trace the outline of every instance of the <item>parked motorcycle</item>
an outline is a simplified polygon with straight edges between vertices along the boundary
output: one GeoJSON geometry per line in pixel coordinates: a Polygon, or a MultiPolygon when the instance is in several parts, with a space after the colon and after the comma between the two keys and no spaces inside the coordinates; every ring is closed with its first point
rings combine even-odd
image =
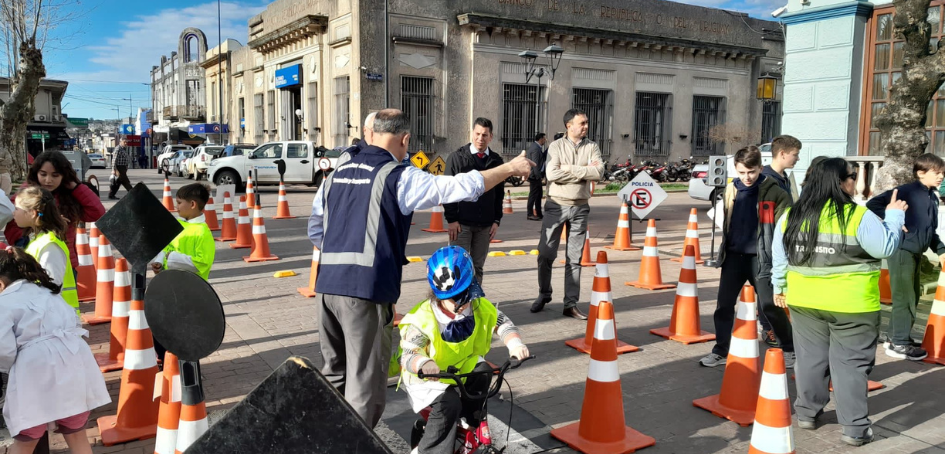
{"type": "Polygon", "coordinates": [[[667,172],[667,179],[672,182],[679,181],[686,182],[690,179],[693,163],[691,159],[684,159],[679,162],[669,165],[667,172]]]}

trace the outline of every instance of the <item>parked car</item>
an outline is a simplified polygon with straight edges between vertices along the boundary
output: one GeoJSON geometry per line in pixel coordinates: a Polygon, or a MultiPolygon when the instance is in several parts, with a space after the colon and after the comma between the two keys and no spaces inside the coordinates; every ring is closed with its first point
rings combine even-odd
{"type": "MultiPolygon", "coordinates": [[[[714,199],[722,198],[724,188],[717,188],[706,185],[706,179],[708,172],[708,164],[699,164],[692,167],[691,178],[689,181],[688,193],[693,199],[708,201],[714,199]]],[[[737,176],[735,168],[733,155],[727,155],[727,172],[728,182],[737,176]]],[[[764,144],[768,145],[767,150],[762,149],[762,165],[769,165],[772,159],[770,149],[770,144],[764,144]]]]}
{"type": "Polygon", "coordinates": [[[87,155],[91,162],[90,167],[93,168],[99,168],[106,169],[106,161],[103,155],[98,153],[93,153],[87,155]]]}
{"type": "Polygon", "coordinates": [[[166,160],[167,164],[166,170],[172,174],[182,177],[183,162],[194,155],[194,150],[178,150],[174,156],[166,160]]]}
{"type": "Polygon", "coordinates": [[[199,181],[202,175],[206,175],[207,169],[211,161],[220,155],[224,151],[225,146],[205,145],[201,145],[196,148],[193,156],[185,162],[184,169],[185,177],[193,177],[193,179],[199,181]]]}
{"type": "Polygon", "coordinates": [[[167,165],[166,161],[175,156],[178,151],[183,150],[192,150],[193,148],[189,145],[166,145],[162,151],[162,153],[158,155],[157,160],[158,174],[163,173],[168,166],[167,165]]]}
{"type": "Polygon", "coordinates": [[[290,183],[319,185],[325,176],[336,166],[337,160],[343,149],[330,150],[308,141],[280,141],[263,144],[245,155],[236,153],[231,156],[213,159],[207,170],[208,180],[217,185],[232,184],[242,191],[245,177],[253,167],[256,171],[254,183],[261,185],[274,185],[279,183],[279,176],[277,160],[284,160],[286,167],[284,178],[285,182],[290,183]]]}
{"type": "Polygon", "coordinates": [[[257,146],[256,144],[244,143],[239,144],[230,144],[224,147],[223,151],[217,156],[213,159],[224,157],[230,157],[236,155],[244,155],[254,150],[257,146]]]}

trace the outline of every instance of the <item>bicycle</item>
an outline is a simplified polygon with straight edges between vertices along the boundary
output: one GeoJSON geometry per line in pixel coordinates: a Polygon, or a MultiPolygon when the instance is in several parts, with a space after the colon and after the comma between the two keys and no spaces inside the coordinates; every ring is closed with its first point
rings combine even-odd
{"type": "MultiPolygon", "coordinates": [[[[536,357],[530,356],[520,360],[513,357],[509,358],[503,365],[497,368],[493,367],[488,370],[476,371],[464,374],[456,374],[457,368],[450,366],[447,371],[436,374],[429,374],[419,373],[418,378],[452,379],[463,398],[471,400],[483,399],[483,407],[481,411],[482,419],[478,427],[473,427],[466,422],[465,418],[461,418],[457,423],[456,440],[454,454],[500,454],[504,452],[507,446],[500,449],[496,448],[492,439],[488,424],[487,411],[488,400],[500,391],[504,379],[504,375],[508,370],[518,368],[526,361],[536,357]],[[494,375],[493,382],[486,392],[469,394],[461,379],[478,375],[494,375]]],[[[415,451],[423,435],[432,408],[428,407],[419,412],[420,417],[414,424],[411,434],[411,449],[415,451]]],[[[509,427],[511,430],[511,409],[510,407],[509,427]]],[[[506,446],[508,441],[509,430],[507,434],[506,446]]]]}

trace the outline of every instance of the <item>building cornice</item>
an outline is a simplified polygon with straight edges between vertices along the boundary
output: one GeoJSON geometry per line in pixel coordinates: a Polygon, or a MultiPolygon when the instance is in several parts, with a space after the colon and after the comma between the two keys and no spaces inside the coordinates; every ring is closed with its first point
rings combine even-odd
{"type": "Polygon", "coordinates": [[[866,16],[871,14],[873,10],[873,4],[863,1],[851,1],[843,3],[821,7],[812,8],[785,14],[779,19],[786,25],[791,25],[809,22],[820,21],[838,17],[855,16],[866,16]]]}
{"type": "Polygon", "coordinates": [[[269,52],[278,49],[315,34],[325,29],[328,24],[328,16],[307,15],[291,23],[263,35],[248,42],[248,46],[254,50],[261,52],[269,52]]]}

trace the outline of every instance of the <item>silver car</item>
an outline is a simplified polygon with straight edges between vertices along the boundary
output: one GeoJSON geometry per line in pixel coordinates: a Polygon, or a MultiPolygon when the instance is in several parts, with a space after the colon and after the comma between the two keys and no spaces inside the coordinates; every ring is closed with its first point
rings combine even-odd
{"type": "Polygon", "coordinates": [[[167,160],[168,164],[167,171],[179,177],[183,177],[183,162],[187,159],[193,156],[195,150],[179,150],[174,156],[167,160]]]}

